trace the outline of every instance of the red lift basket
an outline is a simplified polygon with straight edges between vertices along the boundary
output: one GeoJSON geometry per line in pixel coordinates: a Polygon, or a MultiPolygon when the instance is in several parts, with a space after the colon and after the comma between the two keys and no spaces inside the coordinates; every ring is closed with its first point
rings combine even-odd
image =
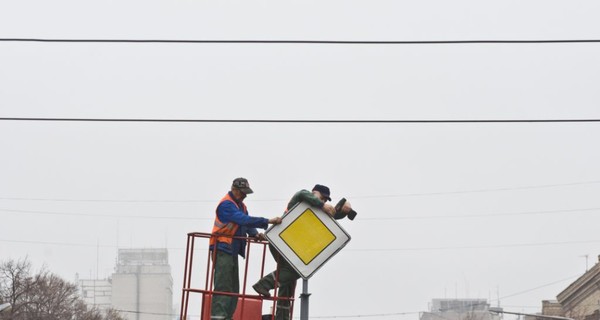
{"type": "MultiPolygon", "coordinates": [[[[268,242],[263,241],[259,241],[253,238],[241,237],[234,237],[235,239],[246,241],[246,250],[243,276],[240,285],[240,293],[217,292],[213,290],[214,276],[214,266],[211,254],[215,252],[208,251],[205,279],[203,288],[191,288],[193,265],[195,239],[204,239],[202,248],[208,248],[208,242],[212,235],[209,233],[202,233],[195,232],[188,233],[187,242],[184,274],[180,315],[180,320],[192,320],[192,317],[188,315],[188,310],[191,293],[195,293],[200,294],[198,298],[201,303],[200,320],[211,320],[211,299],[213,295],[225,295],[237,297],[238,301],[237,308],[233,316],[233,320],[259,320],[263,319],[262,311],[263,307],[263,301],[268,300],[272,301],[271,313],[269,319],[275,319],[276,304],[277,300],[290,300],[290,319],[292,319],[294,302],[294,298],[277,297],[277,291],[278,273],[276,276],[276,287],[272,297],[266,297],[255,294],[252,289],[251,294],[247,294],[248,271],[248,267],[251,262],[251,247],[262,246],[262,256],[260,268],[260,275],[252,276],[252,281],[256,281],[264,276],[265,260],[268,242]]],[[[197,319],[198,315],[193,318],[197,319]]]]}
{"type": "MultiPolygon", "coordinates": [[[[238,304],[233,316],[233,320],[258,320],[262,319],[262,313],[263,299],[245,298],[238,297],[238,304]]],[[[202,313],[201,320],[211,320],[210,313],[211,295],[207,294],[203,294],[202,313]]]]}

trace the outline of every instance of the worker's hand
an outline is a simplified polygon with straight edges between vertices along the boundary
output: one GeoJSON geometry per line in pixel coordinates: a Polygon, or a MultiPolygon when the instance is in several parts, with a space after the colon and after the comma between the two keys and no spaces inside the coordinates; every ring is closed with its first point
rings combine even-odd
{"type": "Polygon", "coordinates": [[[282,222],[282,218],[280,217],[275,217],[268,220],[269,225],[270,224],[272,224],[276,225],[281,223],[282,222]]]}
{"type": "Polygon", "coordinates": [[[258,240],[262,240],[262,241],[266,240],[266,238],[264,234],[263,233],[259,233],[254,237],[258,240]]]}
{"type": "Polygon", "coordinates": [[[325,203],[323,206],[323,211],[324,211],[331,216],[334,216],[335,214],[335,207],[330,204],[325,203]]]}
{"type": "Polygon", "coordinates": [[[348,213],[352,210],[351,203],[350,205],[349,201],[346,201],[341,210],[342,212],[347,214],[348,213]]]}

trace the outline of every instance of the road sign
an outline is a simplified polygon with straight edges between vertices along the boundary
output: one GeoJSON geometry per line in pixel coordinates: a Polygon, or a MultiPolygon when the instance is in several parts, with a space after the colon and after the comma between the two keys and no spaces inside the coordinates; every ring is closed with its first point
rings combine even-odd
{"type": "Polygon", "coordinates": [[[304,279],[310,278],[313,274],[350,241],[350,236],[333,218],[319,208],[301,202],[295,206],[284,216],[281,224],[272,226],[265,234],[266,238],[300,275],[304,279]]]}

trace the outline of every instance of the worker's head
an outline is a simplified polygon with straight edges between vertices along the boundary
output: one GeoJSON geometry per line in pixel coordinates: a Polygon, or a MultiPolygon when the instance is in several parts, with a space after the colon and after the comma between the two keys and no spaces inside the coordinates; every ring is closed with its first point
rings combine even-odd
{"type": "Polygon", "coordinates": [[[326,186],[318,184],[317,184],[313,187],[312,192],[324,202],[331,201],[330,194],[330,189],[326,186]]]}
{"type": "Polygon", "coordinates": [[[248,180],[245,178],[240,177],[233,180],[231,190],[234,195],[237,199],[243,200],[246,196],[248,194],[254,193],[253,192],[253,191],[250,187],[248,180]]]}

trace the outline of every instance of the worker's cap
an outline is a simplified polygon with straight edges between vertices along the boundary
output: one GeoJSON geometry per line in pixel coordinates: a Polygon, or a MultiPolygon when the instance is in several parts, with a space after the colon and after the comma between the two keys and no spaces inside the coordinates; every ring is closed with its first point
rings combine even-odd
{"type": "Polygon", "coordinates": [[[251,194],[254,192],[253,191],[250,187],[248,180],[245,178],[240,177],[233,180],[232,187],[234,187],[238,189],[245,194],[251,194]]]}
{"type": "Polygon", "coordinates": [[[331,201],[330,194],[330,189],[326,186],[318,184],[317,184],[313,187],[312,191],[318,191],[325,197],[330,201],[331,201]]]}

